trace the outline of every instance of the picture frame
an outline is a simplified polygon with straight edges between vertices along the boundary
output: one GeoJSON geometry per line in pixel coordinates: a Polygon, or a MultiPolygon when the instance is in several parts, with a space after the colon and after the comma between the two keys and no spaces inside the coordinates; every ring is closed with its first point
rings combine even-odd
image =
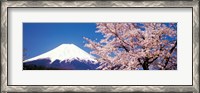
{"type": "Polygon", "coordinates": [[[1,4],[1,59],[1,92],[6,92],[4,93],[13,92],[188,92],[199,93],[199,38],[199,1],[143,1],[139,2],[133,1],[2,1],[1,4]],[[192,8],[192,32],[192,40],[193,38],[192,45],[192,57],[193,63],[192,71],[193,69],[192,76],[192,85],[137,85],[83,85],[8,85],[8,64],[9,52],[8,47],[10,47],[8,44],[8,35],[9,31],[8,20],[8,12],[9,8],[23,8],[56,8],[60,7],[64,8],[75,7],[83,8],[85,7],[89,8],[96,7],[103,8],[108,7],[106,8],[113,7],[123,7],[144,8],[192,8]]]}

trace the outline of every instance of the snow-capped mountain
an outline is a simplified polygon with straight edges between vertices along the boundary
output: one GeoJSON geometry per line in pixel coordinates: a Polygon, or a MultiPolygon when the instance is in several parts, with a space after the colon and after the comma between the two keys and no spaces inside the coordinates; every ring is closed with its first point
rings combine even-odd
{"type": "Polygon", "coordinates": [[[95,57],[89,54],[75,45],[73,44],[63,44],[45,53],[35,57],[28,59],[23,62],[24,68],[25,69],[31,69],[32,66],[43,68],[60,69],[75,69],[79,70],[88,69],[94,69],[98,66],[98,62],[95,59],[95,57]]]}

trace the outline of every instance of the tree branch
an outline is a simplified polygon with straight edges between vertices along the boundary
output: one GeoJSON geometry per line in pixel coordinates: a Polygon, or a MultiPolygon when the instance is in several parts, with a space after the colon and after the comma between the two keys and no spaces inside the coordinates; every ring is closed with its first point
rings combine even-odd
{"type": "MultiPolygon", "coordinates": [[[[119,36],[117,33],[112,32],[110,28],[106,25],[105,24],[106,28],[110,31],[110,33],[114,34],[117,38],[125,44],[132,47],[131,45],[127,43],[121,38],[119,36]]],[[[122,47],[123,48],[124,48],[126,52],[129,52],[131,50],[127,49],[123,44],[122,47]]]]}
{"type": "MultiPolygon", "coordinates": [[[[170,57],[166,57],[166,61],[164,66],[164,70],[168,64],[170,57]]],[[[170,53],[171,54],[177,45],[177,41],[176,41],[174,46],[171,48],[170,53]]]]}
{"type": "Polygon", "coordinates": [[[148,62],[148,63],[152,63],[160,56],[157,56],[157,57],[153,59],[153,60],[148,62]]]}

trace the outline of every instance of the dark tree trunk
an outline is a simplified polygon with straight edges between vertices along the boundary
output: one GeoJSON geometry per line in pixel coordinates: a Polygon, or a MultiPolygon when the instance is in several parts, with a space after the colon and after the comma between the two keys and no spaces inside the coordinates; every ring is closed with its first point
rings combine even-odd
{"type": "Polygon", "coordinates": [[[149,70],[148,66],[148,62],[144,62],[142,65],[143,69],[145,70],[149,70]]]}

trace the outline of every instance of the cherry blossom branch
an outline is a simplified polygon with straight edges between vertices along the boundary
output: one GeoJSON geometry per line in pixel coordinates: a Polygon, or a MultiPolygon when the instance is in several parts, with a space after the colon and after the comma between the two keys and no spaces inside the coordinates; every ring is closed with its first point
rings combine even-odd
{"type": "MultiPolygon", "coordinates": [[[[112,32],[112,31],[106,24],[105,26],[110,32],[110,33],[114,34],[117,38],[125,44],[131,46],[131,45],[127,43],[121,38],[120,37],[117,33],[112,32]]],[[[123,48],[128,52],[130,51],[122,44],[121,43],[122,48],[123,48]]]]}
{"type": "MultiPolygon", "coordinates": [[[[171,49],[170,51],[170,55],[171,55],[173,51],[177,45],[177,40],[174,45],[171,49]]],[[[168,64],[168,62],[170,58],[170,56],[168,58],[167,56],[166,60],[165,64],[163,68],[166,69],[166,68],[168,64]]]]}

